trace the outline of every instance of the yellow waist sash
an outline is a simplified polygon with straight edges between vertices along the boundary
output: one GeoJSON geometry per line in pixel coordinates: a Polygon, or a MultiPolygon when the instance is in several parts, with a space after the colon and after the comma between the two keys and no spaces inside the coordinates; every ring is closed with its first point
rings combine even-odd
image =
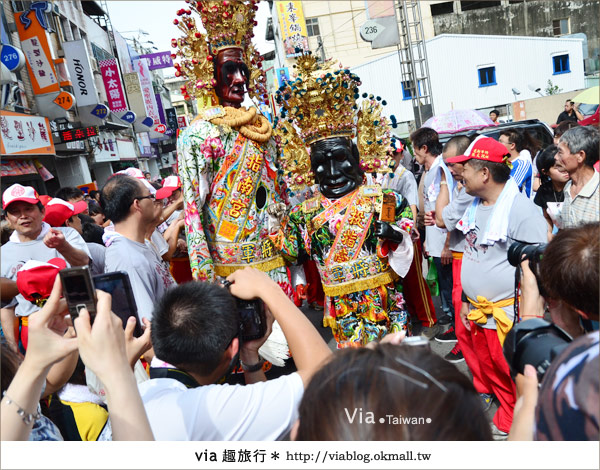
{"type": "Polygon", "coordinates": [[[470,298],[468,298],[469,301],[474,308],[469,313],[467,317],[470,320],[480,324],[487,324],[487,315],[492,315],[497,324],[497,333],[501,347],[503,344],[507,333],[512,328],[513,322],[509,320],[503,308],[514,304],[515,298],[504,299],[497,302],[492,302],[481,296],[477,296],[477,301],[470,298]]]}

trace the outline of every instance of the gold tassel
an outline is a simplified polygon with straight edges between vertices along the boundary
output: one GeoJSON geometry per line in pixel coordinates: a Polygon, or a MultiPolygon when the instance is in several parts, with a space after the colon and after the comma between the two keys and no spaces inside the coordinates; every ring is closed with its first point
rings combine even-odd
{"type": "Polygon", "coordinates": [[[222,277],[225,277],[229,275],[238,270],[248,267],[254,268],[264,272],[267,272],[280,267],[285,266],[285,261],[282,257],[278,257],[273,259],[257,263],[240,265],[219,265],[215,264],[214,267],[215,274],[222,277]]]}
{"type": "Polygon", "coordinates": [[[339,284],[329,286],[323,285],[324,294],[330,297],[343,295],[362,291],[379,287],[388,283],[397,281],[400,277],[393,271],[387,271],[371,278],[355,280],[339,284]]]}

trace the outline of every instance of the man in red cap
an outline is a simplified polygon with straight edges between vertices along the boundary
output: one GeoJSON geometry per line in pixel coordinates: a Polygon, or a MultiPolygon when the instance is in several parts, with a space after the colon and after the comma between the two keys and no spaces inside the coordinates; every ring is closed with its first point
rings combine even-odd
{"type": "MultiPolygon", "coordinates": [[[[34,260],[44,262],[57,257],[64,259],[70,266],[81,266],[88,265],[90,261],[89,251],[83,239],[73,228],[65,227],[52,228],[48,223],[43,221],[45,214],[45,209],[41,202],[37,193],[32,187],[15,184],[5,190],[2,197],[3,208],[6,213],[6,217],[14,231],[9,240],[1,249],[1,277],[15,281],[19,269],[29,260],[34,260]]],[[[14,315],[19,318],[21,326],[21,336],[26,337],[27,316],[40,309],[19,294],[8,305],[2,309],[2,326],[7,340],[17,343],[16,336],[13,331],[14,315]]]]}
{"type": "Polygon", "coordinates": [[[516,240],[532,243],[544,243],[546,239],[544,219],[538,209],[529,198],[520,192],[514,180],[510,178],[509,154],[505,146],[492,138],[480,137],[473,142],[464,154],[445,160],[449,164],[463,163],[463,178],[466,192],[475,197],[456,226],[465,236],[465,241],[461,275],[463,294],[460,316],[465,327],[471,334],[473,348],[479,361],[481,373],[500,403],[493,420],[493,433],[496,439],[505,439],[510,428],[516,398],[514,385],[502,349],[504,338],[513,325],[514,285],[514,269],[507,260],[508,247],[516,240]]]}

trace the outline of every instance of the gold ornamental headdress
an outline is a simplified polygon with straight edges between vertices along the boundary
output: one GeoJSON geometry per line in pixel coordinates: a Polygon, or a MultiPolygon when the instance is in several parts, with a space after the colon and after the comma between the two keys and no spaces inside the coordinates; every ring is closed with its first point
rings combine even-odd
{"type": "Polygon", "coordinates": [[[185,35],[171,41],[171,46],[177,51],[171,56],[180,61],[173,64],[176,69],[175,75],[185,77],[189,81],[180,88],[185,99],[209,97],[213,97],[216,83],[213,62],[219,51],[231,48],[237,48],[243,51],[244,61],[250,71],[248,90],[250,97],[266,100],[267,96],[265,75],[261,68],[262,58],[252,45],[253,29],[257,23],[254,19],[258,6],[259,0],[236,0],[206,1],[185,0],[189,7],[177,11],[178,18],[173,21],[185,35]],[[198,24],[192,12],[196,13],[201,18],[201,24],[198,24]]]}
{"type": "Polygon", "coordinates": [[[307,148],[316,141],[336,137],[357,138],[361,170],[369,172],[389,173],[392,160],[388,155],[393,149],[393,140],[391,136],[390,124],[395,124],[395,118],[391,116],[391,121],[382,114],[382,105],[387,104],[378,97],[369,96],[364,92],[360,109],[358,105],[360,78],[348,69],[331,67],[331,61],[319,64],[314,56],[309,52],[299,57],[296,62],[297,78],[285,84],[277,90],[276,99],[281,108],[281,114],[275,130],[275,136],[281,152],[280,163],[290,189],[294,191],[314,184],[314,176],[311,170],[310,159],[307,148]]]}

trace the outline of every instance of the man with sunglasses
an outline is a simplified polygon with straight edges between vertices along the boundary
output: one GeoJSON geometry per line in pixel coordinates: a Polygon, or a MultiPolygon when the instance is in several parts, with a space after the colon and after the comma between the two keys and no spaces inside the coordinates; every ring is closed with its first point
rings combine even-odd
{"type": "Polygon", "coordinates": [[[106,216],[114,225],[114,231],[106,242],[105,272],[123,271],[128,273],[140,318],[151,319],[155,300],[161,298],[168,288],[176,284],[159,255],[146,243],[145,235],[158,218],[162,210],[160,202],[140,180],[123,174],[117,174],[110,178],[101,191],[100,201],[106,216]]]}

